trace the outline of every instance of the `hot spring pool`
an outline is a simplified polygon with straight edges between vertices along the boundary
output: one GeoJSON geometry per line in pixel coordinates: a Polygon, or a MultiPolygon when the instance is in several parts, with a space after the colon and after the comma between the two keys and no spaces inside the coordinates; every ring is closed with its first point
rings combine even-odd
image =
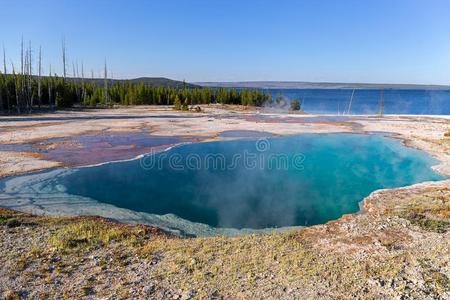
{"type": "Polygon", "coordinates": [[[75,169],[61,169],[3,180],[1,188],[0,205],[25,210],[35,209],[54,214],[98,214],[124,221],[149,223],[189,234],[203,235],[233,233],[241,229],[259,229],[292,226],[306,226],[323,223],[338,218],[344,214],[359,211],[359,201],[377,189],[399,187],[427,181],[444,179],[430,168],[437,162],[425,153],[404,146],[400,141],[380,135],[344,134],[304,134],[293,136],[190,144],[179,146],[165,152],[149,155],[136,160],[75,169]]]}

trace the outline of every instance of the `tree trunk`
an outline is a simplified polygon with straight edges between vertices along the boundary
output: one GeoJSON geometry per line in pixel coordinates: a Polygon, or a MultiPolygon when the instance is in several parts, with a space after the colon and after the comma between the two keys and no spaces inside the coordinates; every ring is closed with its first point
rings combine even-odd
{"type": "Polygon", "coordinates": [[[65,82],[66,76],[66,50],[65,39],[63,39],[62,42],[62,52],[63,68],[63,78],[65,82]]]}
{"type": "Polygon", "coordinates": [[[54,107],[52,101],[52,80],[53,82],[51,71],[51,64],[50,64],[49,68],[49,72],[48,89],[49,105],[52,110],[54,107]]]}
{"type": "MultiPolygon", "coordinates": [[[[7,73],[6,60],[5,47],[3,45],[3,66],[5,77],[7,73]]],[[[9,94],[8,90],[8,86],[6,84],[6,94],[5,92],[6,101],[7,111],[10,112],[9,94]]]]}
{"type": "Polygon", "coordinates": [[[14,65],[12,65],[13,76],[14,80],[15,91],[16,101],[16,105],[17,113],[20,114],[20,106],[19,99],[18,82],[17,77],[15,71],[14,65]]]}
{"type": "Polygon", "coordinates": [[[106,61],[105,59],[104,74],[104,97],[105,105],[108,106],[108,92],[107,71],[107,66],[106,61]]]}
{"type": "Polygon", "coordinates": [[[42,68],[41,63],[42,59],[41,52],[41,46],[39,49],[39,54],[38,71],[38,106],[40,109],[42,101],[41,86],[41,76],[42,68]]]}

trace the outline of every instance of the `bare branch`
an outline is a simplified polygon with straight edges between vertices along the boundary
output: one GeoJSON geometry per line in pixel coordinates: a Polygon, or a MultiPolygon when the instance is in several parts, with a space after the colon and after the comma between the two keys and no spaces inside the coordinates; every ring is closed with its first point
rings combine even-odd
{"type": "Polygon", "coordinates": [[[62,44],[62,52],[63,68],[63,77],[65,81],[66,78],[66,47],[65,40],[63,37],[62,44]]]}
{"type": "Polygon", "coordinates": [[[42,64],[41,45],[39,48],[39,53],[38,70],[38,93],[39,102],[38,104],[40,109],[41,105],[42,98],[41,89],[41,80],[42,64]]]}
{"type": "Polygon", "coordinates": [[[6,59],[6,55],[4,44],[3,46],[3,64],[4,72],[5,76],[7,74],[6,59]]]}
{"type": "Polygon", "coordinates": [[[108,105],[108,80],[107,65],[106,60],[105,58],[104,73],[104,99],[105,105],[108,105]]]}

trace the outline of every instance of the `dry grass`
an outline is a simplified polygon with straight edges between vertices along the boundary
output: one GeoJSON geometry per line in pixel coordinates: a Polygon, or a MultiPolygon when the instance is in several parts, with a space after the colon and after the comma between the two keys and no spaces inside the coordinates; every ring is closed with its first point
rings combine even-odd
{"type": "Polygon", "coordinates": [[[450,227],[450,189],[439,189],[437,190],[430,190],[428,193],[411,197],[407,202],[402,205],[400,205],[391,210],[391,214],[393,214],[408,220],[413,224],[418,226],[425,230],[442,233],[446,232],[450,227]]]}
{"type": "Polygon", "coordinates": [[[67,251],[76,250],[89,250],[101,247],[105,247],[114,242],[121,243],[130,246],[139,246],[151,233],[156,233],[158,231],[145,226],[136,226],[121,224],[116,224],[100,218],[78,218],[75,222],[71,222],[63,226],[59,229],[51,236],[49,241],[51,246],[57,250],[67,251]]]}
{"type": "MultiPolygon", "coordinates": [[[[126,276],[132,266],[136,269],[147,268],[144,278],[154,283],[153,290],[194,291],[195,297],[202,298],[289,298],[289,290],[293,289],[304,298],[319,298],[324,295],[333,298],[339,298],[343,295],[356,295],[368,298],[376,297],[382,290],[387,298],[396,295],[408,295],[414,287],[421,291],[414,291],[416,299],[423,296],[423,290],[436,297],[449,292],[449,276],[445,264],[448,259],[448,242],[445,235],[449,228],[450,206],[450,188],[428,188],[415,192],[404,190],[389,194],[373,204],[381,205],[380,214],[363,214],[347,217],[328,224],[290,232],[234,237],[180,238],[162,234],[159,230],[144,226],[118,224],[101,218],[88,217],[70,218],[36,217],[0,209],[0,219],[5,227],[7,220],[16,219],[22,227],[32,223],[38,225],[28,227],[45,229],[48,235],[39,245],[27,244],[27,249],[16,261],[17,277],[25,273],[40,274],[42,280],[50,280],[54,274],[61,276],[82,276],[76,270],[91,260],[90,255],[99,256],[95,268],[98,276],[116,270],[115,276],[126,276]],[[62,257],[54,263],[49,257],[62,257]],[[418,280],[423,284],[414,284],[418,280]]],[[[73,296],[81,297],[100,294],[103,290],[97,287],[97,282],[84,282],[72,288],[73,296]]],[[[128,288],[120,289],[116,286],[115,293],[132,298],[128,288]]],[[[10,232],[21,233],[21,228],[12,228],[10,232]]]]}
{"type": "MultiPolygon", "coordinates": [[[[359,291],[363,289],[365,282],[362,278],[373,276],[383,277],[388,280],[399,274],[404,257],[385,258],[382,267],[377,266],[367,269],[367,263],[352,259],[352,257],[313,247],[303,240],[298,231],[287,233],[277,233],[265,235],[252,235],[232,238],[222,237],[187,239],[155,239],[147,243],[140,254],[157,263],[155,269],[155,276],[161,280],[168,280],[171,284],[184,291],[192,287],[202,291],[220,291],[226,295],[237,295],[242,290],[283,290],[283,287],[307,286],[311,284],[332,284],[338,293],[345,291],[359,291]]],[[[209,296],[204,293],[200,298],[209,296]]]]}

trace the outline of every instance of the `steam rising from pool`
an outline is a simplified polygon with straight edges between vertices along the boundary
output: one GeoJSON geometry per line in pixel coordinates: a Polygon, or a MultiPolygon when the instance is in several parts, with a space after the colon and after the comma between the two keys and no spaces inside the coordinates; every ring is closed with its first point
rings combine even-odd
{"type": "Polygon", "coordinates": [[[360,201],[377,189],[399,187],[443,178],[432,171],[431,166],[437,162],[422,152],[404,147],[400,141],[378,135],[336,134],[306,134],[295,136],[201,143],[179,146],[162,153],[152,154],[137,160],[69,170],[56,170],[49,172],[18,177],[4,181],[3,192],[0,201],[1,205],[19,209],[52,214],[94,214],[114,218],[125,222],[153,224],[182,234],[204,235],[235,234],[257,230],[270,230],[274,228],[320,224],[338,218],[344,214],[358,211],[360,201]]]}

